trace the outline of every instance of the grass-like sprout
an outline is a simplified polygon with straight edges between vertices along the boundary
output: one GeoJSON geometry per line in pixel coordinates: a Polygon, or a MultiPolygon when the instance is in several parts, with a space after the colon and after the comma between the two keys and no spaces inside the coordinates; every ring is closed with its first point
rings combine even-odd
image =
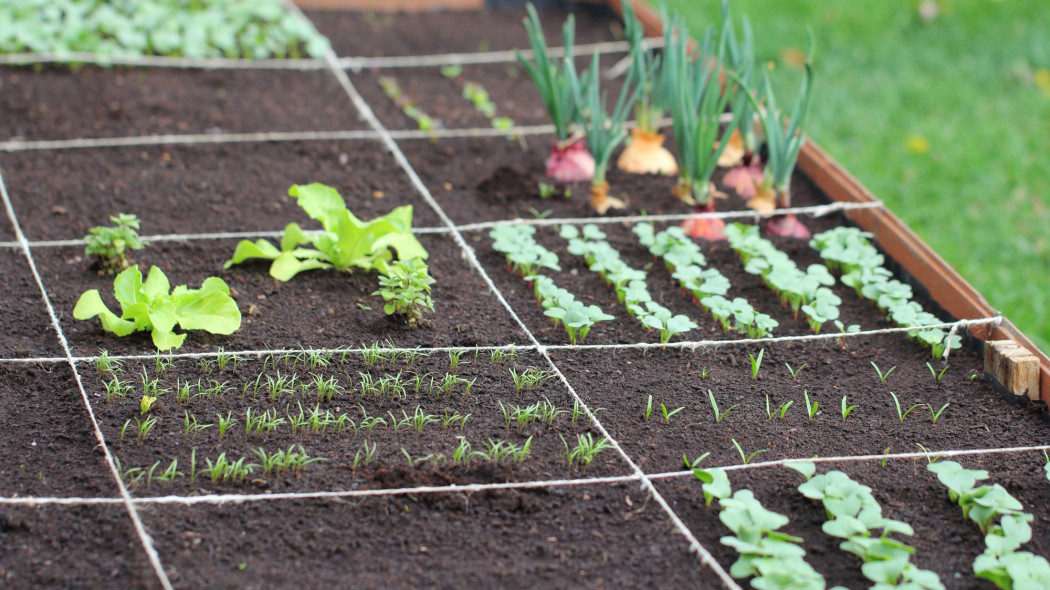
{"type": "Polygon", "coordinates": [[[811,422],[819,410],[819,402],[811,402],[807,390],[804,390],[804,401],[806,405],[808,418],[811,422]]]}
{"type": "Polygon", "coordinates": [[[739,37],[727,14],[728,6],[724,1],[723,10],[725,15],[724,24],[726,31],[726,49],[727,62],[737,79],[743,83],[734,86],[730,106],[738,122],[738,132],[740,139],[739,153],[729,165],[742,164],[741,168],[746,170],[752,163],[757,154],[759,143],[755,128],[755,107],[748,95],[749,89],[757,86],[758,71],[754,43],[754,38],[750,22],[745,15],[741,20],[741,33],[739,37]]]}
{"type": "Polygon", "coordinates": [[[660,405],[662,415],[666,423],[670,423],[670,418],[676,414],[684,410],[684,407],[679,407],[673,410],[669,410],[662,402],[660,405]]]}
{"type": "Polygon", "coordinates": [[[843,395],[841,402],[841,416],[844,423],[852,411],[858,407],[857,405],[848,405],[847,396],[843,395]]]}
{"type": "Polygon", "coordinates": [[[237,420],[232,417],[232,411],[230,411],[225,418],[220,414],[216,414],[218,422],[218,426],[219,440],[221,441],[227,431],[237,420]]]}
{"type": "Polygon", "coordinates": [[[372,443],[370,448],[367,440],[359,450],[356,453],[351,467],[352,471],[356,471],[363,459],[364,465],[368,465],[375,456],[377,449],[377,443],[372,443]]]}
{"type": "Polygon", "coordinates": [[[772,420],[774,416],[779,416],[779,420],[783,420],[788,410],[793,404],[795,400],[789,400],[775,409],[771,408],[771,401],[769,396],[767,393],[765,397],[766,401],[767,419],[772,420]]]}
{"type": "Polygon", "coordinates": [[[575,134],[575,125],[579,123],[580,111],[581,84],[574,63],[572,49],[575,38],[575,23],[573,15],[569,16],[562,29],[564,56],[558,61],[551,58],[536,8],[531,3],[527,5],[528,15],[524,22],[535,61],[528,60],[518,51],[517,57],[536,87],[545,108],[555,128],[556,140],[546,164],[547,174],[560,181],[569,182],[589,180],[594,174],[594,160],[587,151],[581,138],[575,134]]]}
{"type": "MultiPolygon", "coordinates": [[[[726,109],[731,93],[723,92],[719,76],[724,61],[726,42],[725,30],[716,38],[714,28],[709,27],[693,53],[688,50],[689,35],[682,19],[677,15],[668,19],[665,13],[665,46],[663,56],[663,74],[667,80],[667,88],[672,90],[666,98],[672,114],[674,134],[679,160],[679,183],[674,190],[675,196],[689,203],[696,204],[700,211],[710,212],[714,210],[713,196],[721,196],[713,187],[711,180],[719,159],[729,142],[718,140],[721,129],[720,116],[726,109]]],[[[688,222],[690,236],[708,239],[724,239],[724,222],[719,219],[695,219],[688,222]]],[[[724,137],[729,138],[739,122],[736,116],[724,130],[724,137]]]]}
{"type": "Polygon", "coordinates": [[[112,359],[109,355],[108,351],[104,349],[100,349],[99,355],[95,361],[96,370],[99,377],[103,377],[106,373],[114,377],[119,373],[123,374],[123,361],[118,359],[112,359]]]}
{"type": "Polygon", "coordinates": [[[874,367],[880,381],[880,383],[884,383],[892,372],[898,367],[894,366],[891,368],[884,372],[873,362],[869,363],[874,367]]]}
{"type": "Polygon", "coordinates": [[[702,379],[706,379],[709,374],[710,374],[710,370],[706,367],[702,367],[700,373],[701,380],[702,379]]]}
{"type": "Polygon", "coordinates": [[[618,167],[626,172],[644,174],[677,174],[678,168],[674,157],[663,145],[664,137],[660,132],[660,122],[664,116],[667,91],[665,78],[662,74],[661,60],[653,50],[645,47],[644,28],[636,16],[631,3],[622,3],[626,38],[629,44],[629,67],[639,88],[638,100],[635,105],[635,117],[636,127],[632,129],[630,142],[618,159],[618,167]]]}
{"type": "Polygon", "coordinates": [[[220,347],[217,351],[217,355],[215,361],[217,366],[220,371],[224,371],[228,365],[231,370],[236,370],[237,366],[244,360],[242,358],[234,354],[225,352],[224,348],[220,347]]]}
{"type": "Polygon", "coordinates": [[[459,437],[459,444],[453,451],[450,463],[452,467],[468,467],[473,455],[473,449],[471,444],[465,437],[459,437]]]}
{"type": "Polygon", "coordinates": [[[107,401],[111,401],[116,398],[123,398],[134,391],[133,386],[122,383],[116,375],[114,374],[111,380],[103,383],[105,388],[107,401]]]}
{"type": "Polygon", "coordinates": [[[931,404],[926,404],[931,414],[932,423],[936,424],[942,413],[946,410],[950,403],[945,403],[941,408],[935,411],[931,404]]]}
{"type": "Polygon", "coordinates": [[[452,373],[457,373],[461,358],[466,351],[464,350],[448,350],[448,355],[450,367],[449,372],[452,373]]]}
{"type": "Polygon", "coordinates": [[[184,411],[184,438],[189,439],[191,436],[195,438],[197,436],[205,429],[213,426],[213,424],[200,424],[195,416],[191,415],[188,411],[184,411]]]}
{"type": "Polygon", "coordinates": [[[746,454],[742,447],[735,439],[731,439],[731,441],[738,452],[742,460],[742,464],[746,465],[750,463],[758,454],[766,452],[766,449],[760,449],[753,452],[749,454],[746,454]]]}
{"type": "Polygon", "coordinates": [[[584,472],[601,451],[608,449],[615,448],[605,437],[595,440],[590,432],[577,436],[577,445],[571,449],[563,436],[562,440],[565,447],[569,470],[571,469],[574,462],[584,472]]]}
{"type": "Polygon", "coordinates": [[[653,395],[648,396],[647,406],[643,416],[647,422],[650,417],[653,410],[653,395]]]}
{"type": "Polygon", "coordinates": [[[945,364],[940,371],[936,371],[932,365],[927,361],[926,365],[933,378],[935,382],[940,382],[950,365],[945,364]]]}
{"type": "Polygon", "coordinates": [[[446,430],[453,427],[458,423],[458,428],[462,431],[468,418],[472,415],[470,414],[462,415],[457,412],[453,412],[450,416],[447,411],[446,411],[441,418],[442,428],[446,430]]]}
{"type": "Polygon", "coordinates": [[[739,406],[739,404],[734,405],[725,410],[720,412],[714,395],[712,391],[708,388],[708,398],[714,414],[717,423],[721,423],[729,412],[739,406]]]}
{"type": "MultiPolygon", "coordinates": [[[[757,113],[766,136],[767,156],[763,180],[756,195],[748,202],[749,206],[758,211],[772,211],[778,206],[791,207],[790,190],[791,178],[801,149],[805,141],[804,130],[809,114],[812,95],[812,82],[813,70],[811,65],[814,43],[811,31],[809,37],[809,49],[800,90],[790,117],[786,118],[778,106],[768,72],[763,72],[762,96],[765,100],[764,108],[760,107],[758,98],[752,92],[746,93],[757,113]]],[[[774,217],[766,225],[766,232],[776,235],[806,239],[811,238],[811,234],[793,214],[774,217]]],[[[743,85],[743,81],[736,74],[730,74],[737,83],[743,85]]]]}
{"type": "Polygon", "coordinates": [[[749,353],[749,358],[751,370],[751,376],[752,380],[756,380],[761,366],[764,355],[764,349],[761,349],[758,355],[756,356],[749,353]]]}
{"type": "Polygon", "coordinates": [[[599,65],[599,54],[595,51],[583,87],[582,102],[585,109],[581,124],[586,133],[586,140],[595,162],[594,174],[591,183],[591,207],[600,214],[604,214],[610,208],[624,208],[623,201],[609,196],[609,185],[606,179],[607,172],[613,151],[625,140],[627,134],[624,127],[629,111],[637,98],[639,89],[634,83],[634,69],[630,70],[611,113],[606,109],[607,96],[601,92],[599,65]]]}
{"type": "Polygon", "coordinates": [[[902,407],[898,398],[895,393],[891,392],[890,391],[900,423],[903,423],[905,418],[913,411],[918,408],[927,405],[923,403],[917,403],[908,408],[906,411],[902,411],[902,407]]]}
{"type": "Polygon", "coordinates": [[[807,366],[807,364],[803,364],[799,367],[797,369],[793,369],[791,365],[785,362],[787,369],[793,380],[797,381],[798,376],[801,371],[807,366]]]}

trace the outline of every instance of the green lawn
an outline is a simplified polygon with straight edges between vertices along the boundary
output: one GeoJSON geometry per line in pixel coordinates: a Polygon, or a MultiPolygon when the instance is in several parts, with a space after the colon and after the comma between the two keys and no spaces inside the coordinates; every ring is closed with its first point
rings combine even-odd
{"type": "MultiPolygon", "coordinates": [[[[735,18],[746,13],[752,21],[760,60],[770,63],[781,103],[792,104],[801,71],[796,65],[798,52],[806,50],[806,26],[811,27],[816,37],[814,105],[808,133],[887,204],[989,300],[1045,350],[1050,350],[1050,250],[1046,233],[1050,228],[1050,11],[1044,1],[941,0],[939,16],[926,23],[919,18],[916,0],[731,0],[735,18]]],[[[686,16],[695,37],[719,19],[720,3],[712,0],[669,0],[670,7],[686,16]]]]}

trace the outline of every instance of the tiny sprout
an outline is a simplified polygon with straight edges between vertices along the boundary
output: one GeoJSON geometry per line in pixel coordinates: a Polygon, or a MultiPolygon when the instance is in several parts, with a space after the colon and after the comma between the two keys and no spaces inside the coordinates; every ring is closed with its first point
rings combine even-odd
{"type": "Polygon", "coordinates": [[[766,452],[766,449],[759,449],[753,452],[749,455],[747,455],[739,443],[735,439],[731,439],[731,441],[736,448],[739,454],[744,465],[748,464],[752,461],[754,457],[761,453],[766,452]]]}
{"type": "Polygon", "coordinates": [[[156,402],[157,398],[156,396],[151,396],[144,394],[140,401],[140,415],[144,415],[149,412],[155,402],[156,402]]]}
{"type": "Polygon", "coordinates": [[[869,363],[873,366],[879,377],[880,383],[884,383],[889,376],[897,367],[895,366],[884,372],[873,362],[869,363]]]}
{"type": "Polygon", "coordinates": [[[903,423],[905,418],[914,410],[928,404],[917,403],[912,406],[905,411],[903,411],[898,398],[895,393],[891,392],[890,393],[893,399],[900,423],[903,423]]]}
{"type": "Polygon", "coordinates": [[[808,364],[803,364],[799,367],[797,369],[793,369],[791,365],[785,362],[787,369],[793,380],[797,380],[799,374],[808,364]]]}
{"type": "Polygon", "coordinates": [[[667,407],[662,403],[660,405],[661,411],[666,423],[670,423],[670,418],[676,414],[684,410],[684,407],[680,407],[674,410],[669,411],[667,407]]]}
{"type": "MultiPolygon", "coordinates": [[[[884,457],[881,462],[881,467],[884,468],[886,467],[888,459],[887,457],[884,457]]],[[[891,448],[892,447],[888,446],[883,450],[883,455],[888,455],[889,452],[891,448]]]]}
{"type": "Polygon", "coordinates": [[[774,416],[779,416],[779,420],[783,420],[789,408],[793,405],[794,401],[790,400],[775,409],[772,409],[769,395],[766,393],[766,406],[767,418],[771,421],[774,416]]]}
{"type": "Polygon", "coordinates": [[[920,443],[916,443],[916,446],[919,447],[926,457],[928,464],[932,464],[937,462],[941,457],[941,455],[937,455],[931,456],[929,450],[920,443]]]}
{"type": "Polygon", "coordinates": [[[647,422],[650,417],[653,409],[652,403],[653,405],[653,396],[649,394],[648,399],[647,406],[646,410],[644,414],[644,418],[647,422]]]}
{"type": "Polygon", "coordinates": [[[555,188],[553,185],[541,182],[538,185],[538,193],[541,199],[546,199],[551,198],[555,193],[555,188]]]}
{"type": "Polygon", "coordinates": [[[934,367],[928,362],[925,363],[932,376],[935,382],[940,382],[949,367],[950,366],[946,364],[939,372],[934,369],[934,367]]]}
{"type": "Polygon", "coordinates": [[[938,410],[934,411],[932,405],[926,404],[931,414],[932,423],[935,424],[941,415],[947,408],[951,403],[946,403],[938,410]]]}
{"type": "Polygon", "coordinates": [[[709,401],[713,410],[716,421],[716,423],[722,422],[728,413],[740,405],[738,404],[734,405],[722,412],[720,412],[713,392],[709,388],[708,393],[709,401]]]}
{"type": "Polygon", "coordinates": [[[980,379],[980,375],[976,372],[973,372],[970,377],[969,379],[971,383],[975,382],[980,379]]]}
{"type": "Polygon", "coordinates": [[[712,453],[706,452],[700,456],[695,459],[691,462],[686,454],[683,454],[683,460],[684,464],[687,469],[696,469],[699,464],[712,453]]]}
{"type": "Polygon", "coordinates": [[[858,407],[857,405],[848,405],[847,396],[843,395],[841,402],[841,414],[844,423],[852,411],[858,407]]]}
{"type": "Polygon", "coordinates": [[[811,403],[808,395],[808,391],[804,390],[804,398],[806,406],[808,417],[811,422],[815,416],[818,412],[819,408],[819,402],[813,402],[811,403]]]}
{"type": "Polygon", "coordinates": [[[764,354],[764,349],[761,349],[757,356],[757,357],[749,353],[749,357],[751,368],[751,377],[753,380],[757,379],[758,372],[759,372],[764,354]]]}
{"type": "Polygon", "coordinates": [[[449,350],[448,354],[450,366],[449,372],[453,374],[457,372],[462,355],[465,353],[465,350],[449,350]]]}
{"type": "Polygon", "coordinates": [[[700,373],[701,380],[702,379],[706,379],[709,374],[710,374],[710,370],[706,367],[702,367],[700,373]]]}

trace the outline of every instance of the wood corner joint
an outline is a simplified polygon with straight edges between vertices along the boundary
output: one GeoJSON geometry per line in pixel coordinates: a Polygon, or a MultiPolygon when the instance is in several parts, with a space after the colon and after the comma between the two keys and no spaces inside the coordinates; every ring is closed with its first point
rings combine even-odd
{"type": "Polygon", "coordinates": [[[1018,396],[1026,396],[1034,401],[1040,399],[1040,384],[1039,361],[1038,357],[1026,348],[1012,340],[990,340],[985,342],[985,351],[984,370],[998,381],[1005,389],[1018,396]]]}

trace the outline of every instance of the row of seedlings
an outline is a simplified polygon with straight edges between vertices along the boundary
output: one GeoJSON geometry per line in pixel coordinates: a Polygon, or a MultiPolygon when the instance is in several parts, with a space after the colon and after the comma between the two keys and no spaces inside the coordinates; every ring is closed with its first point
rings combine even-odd
{"type": "Polygon", "coordinates": [[[939,328],[921,328],[925,326],[943,323],[934,315],[925,311],[919,303],[912,300],[913,292],[909,285],[893,278],[892,274],[884,265],[885,259],[870,241],[871,234],[852,227],[840,227],[815,235],[810,242],[831,270],[840,274],[842,283],[852,288],[862,297],[874,302],[898,326],[917,329],[908,333],[909,337],[916,338],[924,345],[930,348],[934,358],[940,358],[947,349],[958,349],[961,345],[961,338],[954,334],[950,339],[947,332],[939,328]]]}
{"type": "Polygon", "coordinates": [[[596,272],[615,290],[620,303],[625,305],[628,313],[637,319],[645,328],[659,331],[661,343],[668,343],[673,336],[696,328],[697,324],[683,314],[676,314],[652,299],[647,286],[647,276],[644,271],[632,268],[623,261],[619,252],[606,241],[607,235],[594,224],[586,224],[579,229],[575,226],[566,224],[561,227],[560,236],[569,241],[568,251],[584,259],[592,272],[596,272]]]}
{"type": "Polygon", "coordinates": [[[612,315],[605,313],[596,305],[585,305],[577,300],[571,292],[556,285],[552,279],[539,273],[544,268],[555,271],[561,271],[557,255],[534,241],[535,227],[527,225],[506,225],[494,228],[490,233],[495,251],[504,254],[512,270],[522,275],[524,279],[533,285],[535,295],[546,315],[554,320],[556,326],[562,323],[572,345],[583,341],[595,323],[616,319],[612,315]]]}
{"type": "Polygon", "coordinates": [[[761,236],[757,226],[734,223],[726,226],[725,233],[730,246],[739,256],[744,265],[745,272],[760,276],[765,284],[797,315],[801,311],[807,318],[808,323],[813,333],[819,333],[824,323],[834,321],[840,332],[857,331],[846,327],[839,319],[839,305],[843,302],[829,287],[835,284],[835,279],[824,264],[812,264],[803,272],[788,255],[777,248],[767,239],[761,236]]]}
{"type": "Polygon", "coordinates": [[[695,302],[712,314],[726,333],[733,329],[752,338],[762,338],[771,334],[778,322],[766,314],[757,312],[745,298],[739,297],[730,300],[725,297],[730,285],[730,281],[715,268],[704,268],[707,262],[698,245],[689,238],[681,227],[673,226],[655,234],[651,223],[643,222],[635,225],[633,230],[642,245],[648,248],[652,255],[663,260],[675,280],[681,287],[692,295],[695,302]]]}

